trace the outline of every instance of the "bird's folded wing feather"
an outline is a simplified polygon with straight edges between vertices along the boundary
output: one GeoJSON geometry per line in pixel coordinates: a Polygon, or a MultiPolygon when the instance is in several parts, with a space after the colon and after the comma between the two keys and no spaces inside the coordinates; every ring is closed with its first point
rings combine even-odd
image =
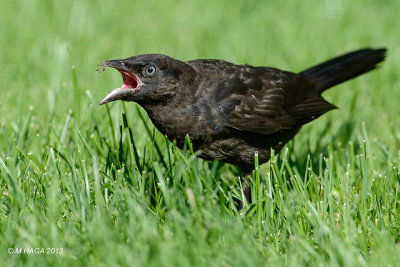
{"type": "Polygon", "coordinates": [[[194,60],[188,62],[195,70],[210,78],[205,81],[211,83],[198,92],[207,95],[206,99],[208,103],[216,103],[218,111],[225,122],[224,126],[238,130],[266,135],[289,129],[297,128],[321,115],[327,111],[336,107],[323,100],[312,81],[296,74],[269,67],[255,67],[247,65],[235,65],[231,63],[219,60],[194,60]],[[211,79],[216,76],[218,79],[211,79]]]}
{"type": "Polygon", "coordinates": [[[288,114],[283,108],[284,100],[284,93],[282,88],[275,87],[277,88],[270,88],[264,91],[263,95],[259,95],[251,94],[249,97],[243,98],[239,105],[238,105],[229,113],[229,123],[230,127],[241,130],[262,134],[271,134],[283,129],[289,129],[294,127],[296,123],[292,115],[288,114]]]}
{"type": "Polygon", "coordinates": [[[243,93],[239,95],[232,94],[236,99],[240,99],[229,114],[229,127],[236,129],[265,135],[298,127],[305,123],[310,121],[321,115],[327,111],[336,107],[326,102],[318,93],[314,93],[308,88],[312,85],[295,74],[286,72],[271,68],[253,68],[254,72],[245,73],[240,75],[240,81],[242,85],[247,90],[240,89],[243,93]]]}

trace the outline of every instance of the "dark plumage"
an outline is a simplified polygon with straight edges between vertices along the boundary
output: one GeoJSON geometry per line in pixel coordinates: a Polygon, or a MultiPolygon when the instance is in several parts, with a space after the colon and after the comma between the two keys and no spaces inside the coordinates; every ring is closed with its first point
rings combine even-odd
{"type": "MultiPolygon", "coordinates": [[[[257,151],[261,163],[269,160],[271,147],[277,153],[298,132],[302,125],[315,119],[335,107],[320,96],[323,91],[335,85],[374,69],[378,63],[384,60],[386,49],[364,49],[343,55],[311,68],[297,74],[267,67],[255,67],[247,65],[237,65],[221,60],[194,60],[183,62],[164,55],[154,54],[140,55],[120,60],[103,61],[100,66],[115,68],[121,72],[124,82],[121,88],[117,88],[102,100],[101,105],[115,100],[134,101],[141,105],[147,112],[155,126],[171,140],[176,140],[178,146],[182,147],[188,133],[195,150],[200,150],[200,157],[207,159],[216,159],[238,166],[243,173],[248,175],[254,167],[254,155],[257,151]]],[[[250,193],[246,185],[245,195],[249,201],[250,193]]]]}

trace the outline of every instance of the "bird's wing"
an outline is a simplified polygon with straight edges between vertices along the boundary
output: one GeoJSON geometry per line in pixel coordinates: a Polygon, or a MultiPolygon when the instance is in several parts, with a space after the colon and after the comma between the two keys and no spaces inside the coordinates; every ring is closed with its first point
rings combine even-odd
{"type": "Polygon", "coordinates": [[[319,94],[313,91],[312,84],[295,74],[271,68],[256,68],[248,66],[243,66],[243,70],[235,74],[232,74],[229,80],[224,83],[226,87],[234,88],[234,90],[227,99],[229,103],[238,103],[230,110],[228,118],[228,127],[236,129],[265,135],[274,133],[283,130],[287,130],[300,127],[303,124],[316,118],[334,107],[323,99],[319,94]]]}
{"type": "Polygon", "coordinates": [[[223,126],[239,130],[266,135],[289,129],[297,128],[321,115],[327,111],[336,107],[322,99],[313,82],[299,75],[273,68],[263,67],[256,67],[245,65],[235,65],[228,62],[217,60],[195,60],[186,62],[206,78],[205,84],[200,89],[201,94],[205,93],[209,103],[214,102],[221,119],[225,122],[223,126]]]}

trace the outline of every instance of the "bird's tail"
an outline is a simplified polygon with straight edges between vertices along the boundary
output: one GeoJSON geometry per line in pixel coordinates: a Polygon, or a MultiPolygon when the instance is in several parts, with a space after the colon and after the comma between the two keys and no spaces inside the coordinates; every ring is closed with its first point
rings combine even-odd
{"type": "Polygon", "coordinates": [[[376,68],[376,65],[380,62],[384,60],[386,52],[385,47],[380,49],[364,49],[352,52],[346,54],[332,59],[310,68],[299,73],[299,75],[312,79],[317,84],[317,90],[321,93],[325,90],[335,85],[351,79],[376,68]]]}

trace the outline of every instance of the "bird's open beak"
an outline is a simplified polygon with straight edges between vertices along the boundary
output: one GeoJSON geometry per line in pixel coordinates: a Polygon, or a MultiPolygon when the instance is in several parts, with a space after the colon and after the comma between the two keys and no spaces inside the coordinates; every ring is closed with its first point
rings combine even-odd
{"type": "Polygon", "coordinates": [[[122,99],[127,96],[131,94],[131,91],[129,90],[118,88],[116,88],[107,95],[99,104],[100,105],[102,105],[113,101],[122,99]]]}
{"type": "Polygon", "coordinates": [[[105,61],[97,65],[99,66],[106,67],[111,67],[117,69],[122,75],[124,83],[120,88],[117,88],[110,92],[98,105],[102,105],[116,100],[121,100],[135,92],[141,88],[142,84],[139,78],[128,69],[125,65],[124,60],[108,60],[110,61],[105,61]]]}

